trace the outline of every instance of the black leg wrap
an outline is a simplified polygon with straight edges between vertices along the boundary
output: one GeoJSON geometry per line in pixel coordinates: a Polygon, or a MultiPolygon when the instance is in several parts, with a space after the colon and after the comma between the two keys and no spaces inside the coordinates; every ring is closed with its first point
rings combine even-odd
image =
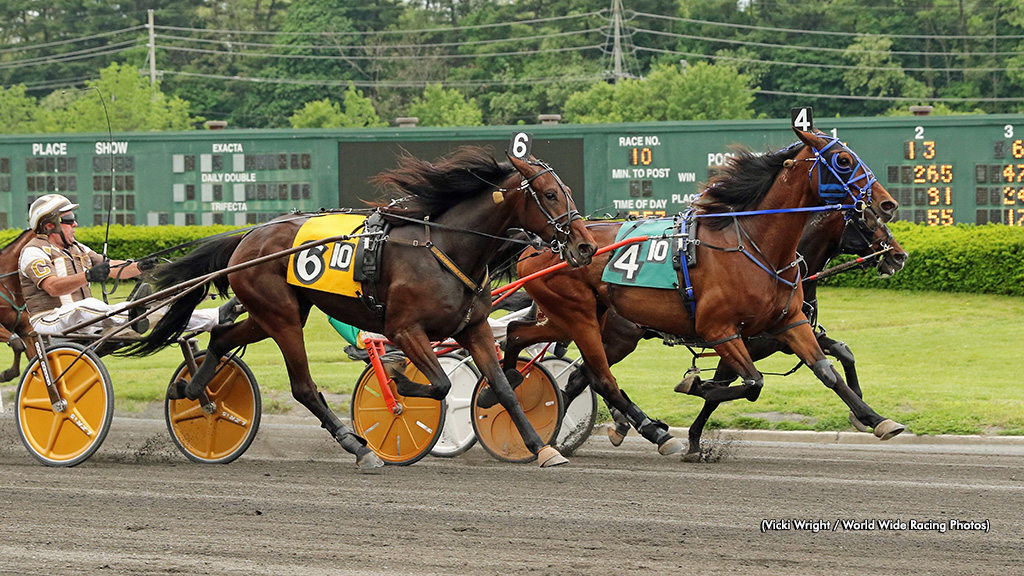
{"type": "Polygon", "coordinates": [[[524,380],[524,376],[517,369],[511,368],[512,369],[505,370],[504,373],[512,389],[515,390],[518,386],[522,384],[524,380]]]}
{"type": "Polygon", "coordinates": [[[854,363],[855,359],[851,351],[845,342],[836,342],[829,347],[829,353],[838,360],[845,366],[854,363]]]}
{"type": "Polygon", "coordinates": [[[325,398],[321,392],[319,395],[326,409],[325,419],[322,423],[322,427],[328,431],[343,448],[349,453],[358,455],[365,450],[366,441],[357,435],[347,426],[338,417],[328,406],[325,398]]]}
{"type": "Polygon", "coordinates": [[[622,392],[623,396],[630,402],[630,406],[624,414],[626,418],[633,427],[638,430],[643,437],[660,446],[664,442],[669,440],[673,437],[668,432],[668,425],[663,422],[655,420],[651,420],[638,406],[626,397],[625,392],[622,392]]]}
{"type": "Polygon", "coordinates": [[[834,389],[840,382],[840,376],[836,371],[831,361],[827,359],[823,359],[818,361],[813,365],[812,370],[816,377],[820,380],[830,389],[834,389]]]}
{"type": "MultiPolygon", "coordinates": [[[[477,397],[477,407],[485,409],[490,408],[499,403],[499,397],[491,385],[483,389],[477,397]]],[[[517,369],[513,368],[504,371],[505,376],[513,390],[523,383],[524,377],[517,369]]]]}

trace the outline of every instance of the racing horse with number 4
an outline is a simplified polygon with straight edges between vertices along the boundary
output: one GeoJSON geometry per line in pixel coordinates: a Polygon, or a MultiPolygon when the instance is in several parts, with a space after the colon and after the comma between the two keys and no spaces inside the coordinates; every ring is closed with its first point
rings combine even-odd
{"type": "MultiPolygon", "coordinates": [[[[840,254],[853,254],[861,257],[833,268],[831,273],[854,266],[866,266],[873,263],[881,277],[888,277],[902,269],[908,256],[872,206],[868,206],[861,217],[847,218],[839,211],[825,212],[812,216],[805,228],[798,247],[806,275],[802,282],[804,293],[803,311],[815,328],[815,335],[822,350],[840,362],[848,385],[859,396],[863,397],[853,355],[846,344],[831,337],[817,324],[818,304],[816,296],[817,279],[831,259],[840,254]]],[[[704,407],[689,428],[689,450],[685,459],[692,462],[702,458],[700,439],[708,418],[724,402],[747,397],[751,390],[746,385],[730,386],[738,375],[724,362],[720,361],[711,380],[699,379],[700,370],[692,366],[675,390],[705,399],[704,407]]],[[[641,339],[667,337],[626,320],[609,310],[601,320],[602,340],[609,364],[614,365],[633,352],[641,339]]],[[[559,335],[550,333],[550,324],[542,326],[536,323],[522,322],[511,325],[508,354],[516,354],[520,347],[551,339],[570,339],[571,335],[559,335]]],[[[793,354],[782,343],[771,337],[762,335],[746,339],[746,344],[753,360],[757,361],[779,352],[793,354]]],[[[569,402],[590,384],[594,376],[584,363],[570,378],[565,390],[569,402]]],[[[615,422],[608,430],[609,440],[618,447],[630,428],[628,420],[614,408],[609,408],[615,422]]],[[[599,241],[613,238],[624,222],[590,222],[588,227],[599,241]]],[[[868,431],[850,412],[851,423],[862,432],[868,431]]],[[[541,257],[543,252],[527,250],[523,258],[541,257]]]]}
{"type": "MultiPolygon", "coordinates": [[[[584,227],[569,191],[549,166],[530,156],[500,163],[482,149],[467,147],[434,164],[406,155],[397,169],[375,176],[375,182],[406,196],[387,205],[378,204],[375,213],[380,232],[372,235],[367,220],[363,255],[377,253],[376,274],[367,273],[359,295],[348,296],[289,283],[299,257],[278,258],[217,277],[213,282],[223,292],[230,286],[250,315],[243,321],[213,329],[206,358],[218,358],[238,347],[272,337],[284,356],[294,397],[318,417],[325,429],[366,469],[383,463],[330,409],[310,376],[302,329],[312,307],[363,330],[382,333],[395,343],[428,379],[429,385],[417,384],[399,372],[392,371],[399,395],[443,400],[452,386],[434,353],[430,342],[452,337],[473,356],[474,362],[492,385],[541,467],[567,462],[553,447],[544,445],[526,417],[500,367],[487,319],[491,310],[488,264],[508,241],[507,231],[517,227],[537,234],[574,266],[588,265],[595,249],[593,239],[584,227]]],[[[291,249],[304,223],[325,215],[283,216],[244,235],[210,241],[188,255],[154,270],[159,286],[167,287],[264,256],[291,249]]],[[[184,322],[203,295],[199,289],[177,300],[145,340],[128,354],[143,355],[168,345],[183,332],[184,322]]],[[[204,360],[191,381],[170,389],[171,397],[197,398],[213,376],[217,363],[204,360]]],[[[317,272],[337,262],[332,253],[311,251],[301,259],[301,265],[316,264],[317,272]]]]}
{"type": "MultiPolygon", "coordinates": [[[[793,126],[800,141],[780,152],[764,155],[743,154],[732,160],[724,173],[712,180],[679,231],[669,235],[682,246],[676,258],[693,262],[681,264],[676,277],[678,290],[623,285],[605,281],[602,272],[617,252],[595,258],[589,267],[544,275],[524,285],[543,313],[545,336],[531,329],[522,346],[537,338],[548,339],[571,335],[592,374],[590,384],[647,439],[658,444],[661,454],[680,452],[682,445],[658,422],[653,421],[620,390],[611,372],[601,335],[601,322],[607,309],[642,327],[678,337],[697,346],[713,348],[726,366],[742,378],[744,396],[756,400],[764,381],[754,365],[744,339],[766,334],[792,350],[828,388],[833,389],[852,411],[856,420],[874,429],[874,435],[884,440],[903,432],[905,426],[876,414],[847,383],[825,356],[801,307],[803,295],[797,246],[811,211],[825,209],[828,202],[853,202],[842,206],[849,218],[861,218],[867,205],[882,219],[891,219],[898,205],[853,151],[835,138],[793,126]]],[[[518,271],[521,278],[554,263],[544,257],[521,260],[518,271]]],[[[614,231],[590,228],[601,246],[614,242],[614,231]]],[[[520,327],[512,325],[508,336],[511,343],[520,327]]]]}

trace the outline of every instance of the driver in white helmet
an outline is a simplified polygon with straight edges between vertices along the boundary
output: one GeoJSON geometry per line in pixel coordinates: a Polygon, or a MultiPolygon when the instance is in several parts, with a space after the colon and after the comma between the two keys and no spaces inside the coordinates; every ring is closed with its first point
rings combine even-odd
{"type": "MultiPolygon", "coordinates": [[[[34,201],[29,210],[29,225],[38,235],[22,249],[19,260],[22,287],[32,326],[37,333],[47,335],[63,335],[71,327],[116,311],[118,313],[93,325],[104,328],[132,322],[132,327],[140,334],[148,329],[148,318],[135,319],[144,309],[137,307],[123,312],[124,304],[110,305],[91,296],[90,282],[103,282],[113,273],[121,279],[134,277],[156,265],[156,258],[145,258],[137,262],[108,260],[75,239],[77,220],[73,211],[79,206],[60,194],[46,194],[34,201]]],[[[209,330],[220,323],[231,322],[238,315],[237,301],[232,301],[219,308],[195,310],[187,326],[187,330],[209,330]]],[[[145,294],[136,294],[137,299],[145,294]]]]}

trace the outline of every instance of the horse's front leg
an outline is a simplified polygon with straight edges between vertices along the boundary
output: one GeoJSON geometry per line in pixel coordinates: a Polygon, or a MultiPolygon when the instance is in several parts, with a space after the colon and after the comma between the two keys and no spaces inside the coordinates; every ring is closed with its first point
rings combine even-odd
{"type": "MultiPolygon", "coordinates": [[[[857,396],[863,398],[863,394],[859,382],[859,378],[855,366],[855,359],[849,347],[843,342],[834,340],[826,335],[824,331],[816,331],[815,334],[819,345],[825,354],[830,355],[839,360],[843,368],[847,383],[857,396]]],[[[851,409],[849,416],[849,421],[854,428],[861,432],[871,432],[870,428],[858,420],[851,409]]]]}
{"type": "MultiPolygon", "coordinates": [[[[461,332],[455,336],[456,341],[470,353],[478,368],[486,379],[501,405],[505,408],[520,434],[527,448],[537,456],[539,465],[544,468],[564,464],[568,462],[553,446],[545,445],[525,414],[506,375],[502,370],[497,357],[493,335],[486,320],[469,325],[461,332]]],[[[509,371],[522,379],[518,372],[513,368],[509,371]]]]}
{"type": "Polygon", "coordinates": [[[788,345],[803,362],[811,367],[816,377],[837,394],[851,410],[858,421],[874,429],[874,435],[883,440],[892,438],[905,430],[905,426],[890,419],[883,418],[867,405],[863,400],[843,379],[834,367],[831,361],[826,358],[816,339],[812,329],[808,324],[802,324],[775,336],[788,345]]]}
{"type": "Polygon", "coordinates": [[[441,401],[446,397],[451,387],[451,382],[436,357],[431,342],[420,325],[415,324],[393,334],[391,340],[398,345],[409,359],[423,374],[428,380],[429,384],[424,385],[413,381],[406,376],[404,363],[385,363],[388,374],[395,382],[397,391],[401,396],[429,398],[441,401]]]}

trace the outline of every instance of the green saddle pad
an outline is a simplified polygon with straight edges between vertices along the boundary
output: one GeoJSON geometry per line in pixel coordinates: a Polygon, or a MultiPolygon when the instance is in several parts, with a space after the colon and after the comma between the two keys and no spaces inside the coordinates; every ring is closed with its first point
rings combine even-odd
{"type": "Polygon", "coordinates": [[[670,289],[678,289],[678,274],[671,259],[679,252],[675,244],[676,238],[669,237],[676,232],[674,219],[652,219],[624,223],[616,237],[616,242],[629,238],[648,236],[649,240],[628,244],[615,250],[602,274],[602,281],[614,284],[643,287],[670,289]]]}

